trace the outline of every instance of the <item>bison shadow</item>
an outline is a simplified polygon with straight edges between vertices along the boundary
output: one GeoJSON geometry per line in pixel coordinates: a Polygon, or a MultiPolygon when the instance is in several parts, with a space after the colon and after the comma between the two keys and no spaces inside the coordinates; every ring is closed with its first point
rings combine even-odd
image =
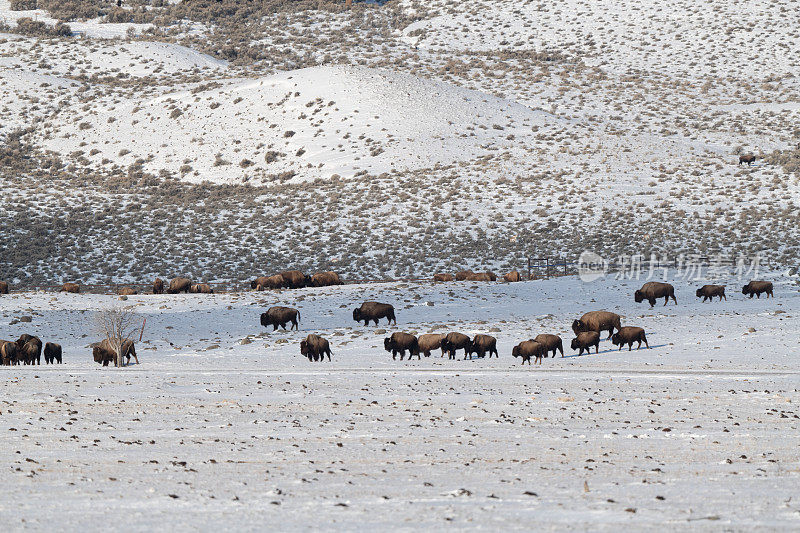
{"type": "MultiPolygon", "coordinates": [[[[576,354],[566,355],[562,358],[570,358],[585,357],[589,355],[593,356],[598,355],[603,355],[615,353],[632,353],[637,351],[636,347],[636,343],[634,343],[633,351],[629,352],[626,344],[620,351],[616,345],[611,348],[600,351],[597,353],[592,352],[591,354],[585,353],[581,355],[576,354]]],[[[669,346],[666,344],[659,345],[654,345],[650,346],[650,350],[643,345],[640,351],[648,351],[654,349],[669,346]]]]}

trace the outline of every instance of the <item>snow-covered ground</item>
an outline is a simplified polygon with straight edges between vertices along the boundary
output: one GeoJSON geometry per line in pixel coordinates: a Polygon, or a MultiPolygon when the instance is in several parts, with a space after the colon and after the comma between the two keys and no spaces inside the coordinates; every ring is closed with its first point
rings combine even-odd
{"type": "Polygon", "coordinates": [[[14,529],[104,529],[109,516],[124,515],[127,529],[222,527],[257,530],[267,524],[289,530],[317,528],[420,529],[452,524],[460,528],[617,530],[625,524],[636,528],[793,529],[799,524],[797,443],[800,366],[800,298],[796,278],[773,272],[761,275],[775,281],[775,299],[746,299],[736,278],[725,279],[729,300],[702,304],[693,293],[704,281],[673,280],[679,305],[634,304],[632,293],[643,281],[606,279],[586,284],[572,277],[512,284],[428,283],[371,284],[291,291],[208,295],[138,295],[121,302],[117,296],[23,293],[0,297],[1,338],[14,338],[25,331],[64,345],[64,366],[1,368],[0,423],[7,465],[0,482],[13,489],[0,499],[0,521],[14,529]],[[500,359],[450,360],[438,356],[394,362],[381,343],[391,331],[453,331],[494,334],[498,340],[500,359]],[[97,339],[93,318],[99,309],[129,304],[147,321],[142,342],[136,346],[141,364],[119,369],[96,366],[86,345],[97,339]],[[602,308],[622,314],[624,324],[645,327],[651,349],[618,351],[603,339],[600,354],[577,357],[569,347],[571,321],[585,311],[602,308]],[[568,357],[547,358],[541,366],[522,367],[509,355],[512,345],[544,331],[563,337],[568,357]],[[396,305],[398,326],[356,326],[350,314],[357,303],[372,299],[396,305]],[[300,309],[300,331],[272,333],[259,326],[259,313],[277,303],[300,309]],[[330,339],[334,361],[312,364],[299,355],[297,342],[313,331],[330,339]],[[8,324],[23,315],[32,316],[31,323],[8,324]]]}

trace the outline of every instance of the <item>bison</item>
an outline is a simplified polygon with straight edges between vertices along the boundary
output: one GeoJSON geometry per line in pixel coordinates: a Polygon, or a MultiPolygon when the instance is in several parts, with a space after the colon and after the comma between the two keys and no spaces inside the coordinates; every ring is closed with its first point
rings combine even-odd
{"type": "Polygon", "coordinates": [[[454,281],[455,277],[451,274],[443,273],[438,273],[434,275],[433,280],[435,282],[449,282],[454,281]]]}
{"type": "Polygon", "coordinates": [[[327,286],[342,285],[343,283],[340,277],[337,273],[332,271],[327,271],[329,272],[324,272],[315,274],[311,276],[311,285],[315,287],[322,287],[327,286]]]}
{"type": "Polygon", "coordinates": [[[271,276],[263,276],[256,279],[251,283],[251,288],[261,291],[267,289],[279,289],[285,286],[285,279],[279,274],[271,276]]]}
{"type": "Polygon", "coordinates": [[[61,288],[59,292],[76,293],[76,294],[80,292],[80,288],[79,284],[75,283],[64,283],[61,288]]]}
{"type": "Polygon", "coordinates": [[[442,348],[442,358],[444,355],[444,350],[442,347],[442,341],[446,336],[443,334],[423,334],[418,337],[418,344],[420,352],[424,354],[426,358],[431,356],[431,351],[442,348]]]}
{"type": "Polygon", "coordinates": [[[578,349],[580,350],[578,355],[582,355],[584,348],[589,355],[591,346],[596,347],[596,353],[599,353],[599,345],[600,337],[599,332],[595,331],[579,332],[576,338],[572,339],[571,346],[572,350],[578,349]]]}
{"type": "Polygon", "coordinates": [[[441,342],[441,347],[443,351],[448,353],[448,359],[456,359],[456,351],[460,349],[464,349],[464,359],[466,359],[469,352],[468,351],[471,347],[471,341],[468,336],[457,332],[449,332],[441,342]]]}
{"type": "Polygon", "coordinates": [[[465,280],[467,281],[471,281],[488,282],[497,280],[495,275],[493,279],[493,276],[490,272],[485,272],[481,273],[473,273],[468,276],[465,280]]]}
{"type": "Polygon", "coordinates": [[[489,354],[489,358],[491,358],[492,354],[499,358],[496,345],[497,341],[495,337],[482,334],[476,334],[472,341],[470,346],[465,353],[465,355],[470,354],[470,359],[473,352],[481,358],[485,357],[487,352],[489,354]]]}
{"type": "Polygon", "coordinates": [[[771,296],[774,297],[773,292],[773,286],[772,282],[764,281],[751,281],[743,287],[742,292],[744,295],[748,295],[751,299],[755,294],[760,300],[760,294],[765,292],[767,298],[771,296]]]}
{"type": "Polygon", "coordinates": [[[556,357],[556,353],[558,350],[563,358],[564,356],[562,339],[558,335],[550,334],[538,334],[533,340],[545,347],[545,358],[552,350],[552,357],[556,357]]]}
{"type": "Polygon", "coordinates": [[[41,365],[41,360],[42,344],[40,339],[36,337],[32,337],[25,335],[30,338],[22,343],[18,339],[17,344],[17,359],[27,365],[41,365]]]}
{"type": "Polygon", "coordinates": [[[203,283],[191,285],[189,292],[192,293],[213,294],[214,291],[209,284],[203,283]]]}
{"type": "MultiPolygon", "coordinates": [[[[105,366],[115,362],[116,356],[116,352],[107,338],[103,340],[92,344],[94,361],[105,366]]],[[[121,348],[122,354],[122,358],[126,358],[125,365],[129,364],[131,357],[134,357],[136,364],[139,364],[138,358],[135,349],[134,341],[127,339],[122,344],[121,348]]]]}
{"type": "Polygon", "coordinates": [[[323,361],[326,354],[330,362],[332,353],[330,349],[329,340],[314,334],[309,334],[306,339],[300,342],[300,351],[302,355],[307,357],[309,361],[323,361]]]}
{"type": "Polygon", "coordinates": [[[460,271],[455,274],[455,280],[458,281],[462,281],[467,280],[468,277],[474,274],[474,272],[470,270],[463,270],[465,271],[460,271]]]}
{"type": "Polygon", "coordinates": [[[526,361],[530,366],[531,362],[531,357],[535,357],[535,361],[539,364],[541,364],[542,359],[546,354],[545,347],[533,340],[528,340],[520,343],[512,349],[512,356],[516,358],[518,357],[522,358],[521,364],[524,365],[526,361]]]}
{"type": "Polygon", "coordinates": [[[18,361],[17,356],[17,346],[15,342],[4,340],[0,340],[0,362],[5,366],[10,366],[13,364],[17,364],[18,361]]]}
{"type": "Polygon", "coordinates": [[[44,347],[44,356],[46,364],[55,364],[56,362],[61,365],[62,361],[62,350],[61,345],[57,344],[58,343],[47,342],[44,347]]]}
{"type": "Polygon", "coordinates": [[[648,301],[652,308],[655,304],[657,299],[664,297],[665,301],[664,305],[666,306],[670,298],[671,297],[677,306],[677,302],[674,293],[674,288],[670,283],[656,282],[647,282],[638,290],[634,294],[635,303],[640,303],[644,300],[648,301]]]}
{"type": "Polygon", "coordinates": [[[1,281],[0,282],[0,294],[9,294],[9,286],[7,282],[1,281]]]}
{"type": "Polygon", "coordinates": [[[289,328],[299,329],[298,321],[300,317],[300,313],[297,309],[280,306],[275,306],[270,308],[264,313],[261,314],[260,319],[261,325],[265,327],[272,325],[273,327],[273,331],[277,330],[279,326],[286,330],[286,324],[291,322],[292,326],[289,328]]]}
{"type": "Polygon", "coordinates": [[[521,281],[521,276],[518,271],[513,271],[504,275],[503,278],[505,282],[517,282],[521,281]]]}
{"type": "Polygon", "coordinates": [[[614,313],[606,311],[593,311],[585,314],[579,319],[575,320],[572,325],[572,330],[576,335],[581,332],[595,331],[598,332],[609,330],[609,339],[613,333],[615,328],[619,330],[621,326],[621,317],[614,313]]]}
{"type": "Polygon", "coordinates": [[[138,294],[136,290],[134,288],[130,287],[124,287],[120,289],[119,288],[118,294],[121,295],[134,295],[138,294]]]}
{"type": "Polygon", "coordinates": [[[192,284],[190,279],[181,277],[178,277],[171,280],[168,288],[166,292],[169,294],[177,294],[181,292],[188,293],[192,284]]]}
{"type": "Polygon", "coordinates": [[[374,321],[377,326],[380,318],[386,318],[390,325],[393,321],[396,326],[396,319],[393,305],[371,301],[362,303],[359,308],[353,310],[353,320],[359,322],[363,320],[366,327],[370,321],[374,321]]]}
{"type": "Polygon", "coordinates": [[[158,278],[156,278],[153,283],[153,294],[163,294],[164,292],[164,283],[162,279],[158,278]]]}
{"type": "Polygon", "coordinates": [[[619,346],[619,350],[621,350],[624,344],[628,344],[630,352],[633,343],[638,341],[637,349],[640,349],[643,341],[649,350],[649,345],[646,338],[644,329],[640,327],[625,326],[612,336],[612,344],[619,346]]]}
{"type": "Polygon", "coordinates": [[[307,287],[311,282],[311,277],[304,275],[301,271],[295,270],[280,272],[280,276],[284,279],[284,287],[294,289],[307,287]]]}
{"type": "Polygon", "coordinates": [[[756,160],[756,156],[751,154],[746,154],[748,155],[740,155],[739,158],[739,163],[737,164],[741,165],[743,163],[747,163],[749,167],[756,160]]]}
{"type": "Polygon", "coordinates": [[[393,361],[396,357],[399,352],[401,361],[404,359],[406,350],[409,350],[409,359],[411,359],[413,355],[417,355],[418,359],[420,359],[420,352],[417,338],[413,335],[402,332],[394,332],[391,336],[384,339],[384,347],[386,351],[392,353],[393,361]]]}
{"type": "Polygon", "coordinates": [[[696,293],[697,298],[702,297],[704,303],[708,300],[713,300],[713,297],[719,297],[720,302],[723,298],[727,300],[725,293],[725,287],[721,285],[705,285],[697,290],[696,293]]]}

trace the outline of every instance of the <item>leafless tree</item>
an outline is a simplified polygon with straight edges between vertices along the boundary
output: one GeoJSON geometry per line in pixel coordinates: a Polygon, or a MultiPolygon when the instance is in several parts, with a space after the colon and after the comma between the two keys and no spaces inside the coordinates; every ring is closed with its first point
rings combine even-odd
{"type": "Polygon", "coordinates": [[[105,337],[109,344],[116,354],[115,361],[115,366],[119,367],[123,367],[123,354],[122,347],[124,342],[129,339],[133,341],[135,333],[144,325],[139,320],[137,313],[130,307],[122,307],[103,310],[97,313],[97,325],[99,333],[105,337]]]}

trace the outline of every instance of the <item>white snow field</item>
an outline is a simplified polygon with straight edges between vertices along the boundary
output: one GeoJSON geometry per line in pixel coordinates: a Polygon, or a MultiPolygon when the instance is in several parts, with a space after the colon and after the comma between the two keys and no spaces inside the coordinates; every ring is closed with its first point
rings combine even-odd
{"type": "Polygon", "coordinates": [[[693,293],[705,280],[674,280],[678,305],[634,304],[632,294],[642,280],[582,282],[573,277],[517,283],[395,283],[256,293],[119,297],[87,294],[17,293],[0,297],[0,338],[13,339],[25,331],[64,345],[62,366],[0,367],[0,429],[5,467],[1,472],[0,521],[7,530],[154,530],[311,530],[403,530],[454,527],[460,530],[654,530],[794,530],[800,526],[800,460],[797,443],[800,416],[800,297],[796,278],[774,272],[761,276],[775,281],[775,299],[746,299],[735,279],[725,279],[729,300],[702,304],[693,293]],[[392,360],[381,344],[390,331],[427,332],[453,330],[497,336],[500,358],[451,361],[436,354],[421,360],[392,360]],[[90,360],[96,310],[129,304],[147,319],[142,342],[137,343],[140,364],[120,369],[100,367],[90,360]],[[622,314],[624,324],[645,327],[651,349],[619,351],[604,339],[599,354],[578,357],[569,349],[571,321],[586,311],[603,308],[622,314]],[[546,358],[541,366],[521,366],[509,355],[513,344],[545,331],[561,334],[568,357],[546,358]],[[362,326],[352,321],[351,308],[370,298],[395,304],[398,326],[362,326]],[[273,304],[295,306],[301,311],[300,332],[273,332],[259,326],[259,314],[273,304]],[[299,356],[297,342],[313,331],[330,339],[333,361],[314,364],[299,356]],[[27,314],[33,321],[8,324],[27,314]]]}

